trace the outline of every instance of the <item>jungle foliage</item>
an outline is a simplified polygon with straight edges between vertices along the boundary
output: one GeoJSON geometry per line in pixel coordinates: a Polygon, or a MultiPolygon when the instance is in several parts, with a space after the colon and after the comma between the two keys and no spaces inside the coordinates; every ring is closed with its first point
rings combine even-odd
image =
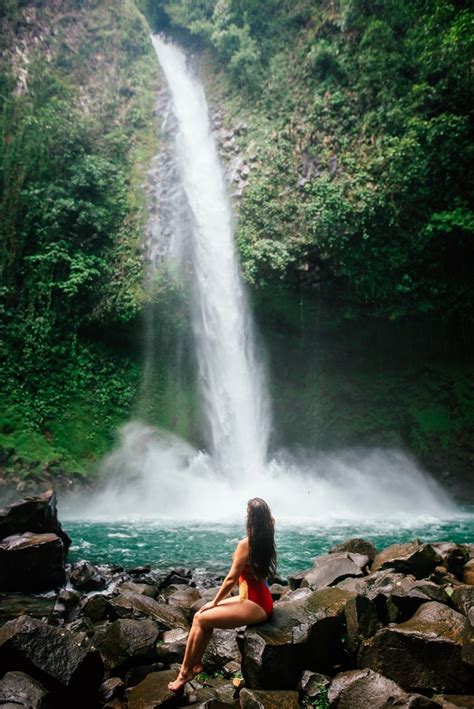
{"type": "Polygon", "coordinates": [[[289,286],[316,288],[344,305],[348,317],[356,309],[392,319],[432,312],[445,318],[471,318],[474,304],[469,265],[473,256],[472,174],[469,169],[473,157],[472,128],[470,121],[474,35],[474,15],[468,3],[457,0],[301,0],[297,2],[270,0],[148,0],[149,16],[159,24],[187,32],[188,40],[210,48],[224,68],[221,87],[231,121],[244,120],[246,127],[239,139],[242,148],[258,155],[241,203],[238,237],[246,279],[260,288],[279,280],[289,286]]]}

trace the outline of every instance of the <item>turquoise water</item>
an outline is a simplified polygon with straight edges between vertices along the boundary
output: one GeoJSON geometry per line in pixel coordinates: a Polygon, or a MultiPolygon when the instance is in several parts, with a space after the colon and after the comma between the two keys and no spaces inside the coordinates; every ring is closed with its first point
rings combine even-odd
{"type": "MultiPolygon", "coordinates": [[[[146,564],[162,569],[178,566],[186,566],[218,573],[226,572],[230,564],[231,555],[237,542],[245,534],[244,525],[200,522],[187,524],[168,521],[135,521],[100,522],[68,520],[63,525],[73,541],[69,555],[69,561],[87,560],[93,563],[113,563],[128,567],[146,564]]],[[[285,575],[310,566],[313,557],[327,552],[331,546],[350,537],[359,536],[369,539],[379,548],[417,538],[423,541],[453,541],[459,543],[474,542],[474,510],[467,510],[454,519],[446,520],[427,520],[401,524],[373,522],[345,522],[325,524],[277,525],[276,536],[279,566],[279,573],[285,575]]]]}

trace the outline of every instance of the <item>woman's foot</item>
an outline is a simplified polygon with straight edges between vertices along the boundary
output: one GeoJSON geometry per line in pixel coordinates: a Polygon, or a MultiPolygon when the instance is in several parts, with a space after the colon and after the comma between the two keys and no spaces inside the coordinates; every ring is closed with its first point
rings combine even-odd
{"type": "Polygon", "coordinates": [[[181,670],[178,675],[177,679],[168,684],[168,689],[176,693],[180,692],[184,687],[186,683],[192,680],[195,676],[201,672],[203,668],[201,664],[198,664],[193,667],[191,672],[185,673],[181,670]]]}

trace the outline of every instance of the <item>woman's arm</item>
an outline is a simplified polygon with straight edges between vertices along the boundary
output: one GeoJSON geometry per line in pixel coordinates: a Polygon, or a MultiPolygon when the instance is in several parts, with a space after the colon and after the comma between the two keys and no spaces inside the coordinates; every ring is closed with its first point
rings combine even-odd
{"type": "Polygon", "coordinates": [[[232,565],[221,586],[213,600],[201,608],[200,612],[216,606],[223,599],[230,593],[237,582],[241,574],[248,559],[248,540],[244,539],[239,542],[233,555],[232,565]]]}

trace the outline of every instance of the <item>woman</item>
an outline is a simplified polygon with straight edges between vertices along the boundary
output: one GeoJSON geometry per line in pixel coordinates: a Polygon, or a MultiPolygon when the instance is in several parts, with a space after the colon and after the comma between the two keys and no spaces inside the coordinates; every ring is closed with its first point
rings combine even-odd
{"type": "Polygon", "coordinates": [[[269,508],[265,501],[259,498],[252,498],[247,504],[247,537],[238,543],[233,556],[232,566],[213,600],[205,604],[195,615],[189,636],[181,669],[176,680],[169,683],[168,688],[177,693],[197,674],[202,671],[201,660],[214,628],[234,628],[266,621],[272,612],[273,601],[265,578],[272,576],[276,573],[276,555],[274,539],[274,521],[269,508]],[[237,582],[239,583],[239,596],[227,598],[237,582]]]}

